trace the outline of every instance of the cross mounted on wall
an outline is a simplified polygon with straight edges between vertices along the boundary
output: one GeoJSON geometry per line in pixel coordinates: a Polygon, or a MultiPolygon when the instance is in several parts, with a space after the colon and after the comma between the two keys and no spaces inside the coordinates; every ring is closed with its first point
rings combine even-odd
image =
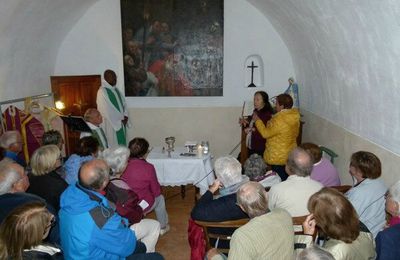
{"type": "Polygon", "coordinates": [[[249,88],[252,87],[256,87],[256,86],[253,81],[254,73],[254,69],[259,67],[255,65],[254,66],[254,61],[252,61],[251,64],[251,66],[247,66],[247,68],[251,68],[251,82],[248,86],[249,88]]]}

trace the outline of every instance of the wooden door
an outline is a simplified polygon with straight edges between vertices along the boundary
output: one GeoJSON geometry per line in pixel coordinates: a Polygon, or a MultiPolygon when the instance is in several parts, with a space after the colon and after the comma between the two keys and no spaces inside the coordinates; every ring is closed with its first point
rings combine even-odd
{"type": "MultiPolygon", "coordinates": [[[[97,108],[96,100],[97,92],[101,84],[101,75],[83,75],[81,76],[51,76],[51,87],[54,94],[54,101],[62,101],[65,105],[65,109],[62,110],[63,115],[83,116],[85,112],[88,108],[97,108]]],[[[68,156],[76,151],[76,147],[79,140],[80,132],[72,131],[65,126],[65,143],[66,155],[68,156]]]]}

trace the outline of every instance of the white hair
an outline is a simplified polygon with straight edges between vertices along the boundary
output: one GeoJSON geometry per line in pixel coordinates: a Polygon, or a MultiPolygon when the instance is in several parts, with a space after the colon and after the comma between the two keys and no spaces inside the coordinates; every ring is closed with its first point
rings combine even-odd
{"type": "Polygon", "coordinates": [[[123,146],[117,146],[117,147],[105,149],[102,153],[101,157],[108,165],[114,174],[122,173],[126,166],[129,158],[130,153],[129,149],[123,146]]]}
{"type": "MultiPolygon", "coordinates": [[[[398,204],[400,205],[400,180],[395,183],[389,188],[388,193],[389,197],[398,204]]],[[[400,209],[399,210],[400,212],[400,209]]]]}
{"type": "Polygon", "coordinates": [[[222,183],[225,187],[228,187],[242,181],[242,169],[241,165],[239,161],[233,157],[229,156],[225,156],[227,157],[222,157],[218,158],[215,162],[215,173],[217,177],[222,183]]]}
{"type": "Polygon", "coordinates": [[[301,252],[300,252],[296,258],[296,260],[335,260],[335,259],[330,252],[327,251],[320,248],[319,246],[314,245],[309,247],[308,247],[301,252]]]}
{"type": "Polygon", "coordinates": [[[7,131],[3,133],[4,134],[0,136],[0,146],[5,149],[7,149],[13,144],[17,142],[18,136],[20,136],[20,133],[17,131],[13,130],[11,131],[7,131]]]}
{"type": "Polygon", "coordinates": [[[4,159],[0,161],[0,195],[2,195],[8,193],[12,190],[14,184],[20,180],[21,179],[20,174],[14,167],[10,167],[14,164],[16,164],[13,160],[6,158],[4,158],[4,159]]]}

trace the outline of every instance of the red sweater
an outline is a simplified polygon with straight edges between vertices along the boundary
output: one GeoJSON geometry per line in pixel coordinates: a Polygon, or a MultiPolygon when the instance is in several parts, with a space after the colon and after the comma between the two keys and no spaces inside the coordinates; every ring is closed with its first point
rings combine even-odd
{"type": "Polygon", "coordinates": [[[157,179],[156,172],[154,166],[143,159],[129,159],[128,165],[121,178],[125,181],[128,185],[138,196],[140,200],[144,200],[148,202],[149,206],[143,210],[144,212],[148,211],[153,205],[156,197],[158,197],[161,193],[161,188],[159,183],[157,179]]]}

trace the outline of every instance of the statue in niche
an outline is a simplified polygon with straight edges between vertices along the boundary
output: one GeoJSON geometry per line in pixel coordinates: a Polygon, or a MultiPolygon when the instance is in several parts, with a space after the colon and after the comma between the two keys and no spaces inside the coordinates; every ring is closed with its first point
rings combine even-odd
{"type": "Polygon", "coordinates": [[[287,89],[286,89],[284,93],[287,94],[288,94],[292,97],[293,101],[293,107],[298,108],[299,108],[299,98],[298,89],[298,85],[293,77],[291,77],[288,79],[289,85],[287,89]]]}

